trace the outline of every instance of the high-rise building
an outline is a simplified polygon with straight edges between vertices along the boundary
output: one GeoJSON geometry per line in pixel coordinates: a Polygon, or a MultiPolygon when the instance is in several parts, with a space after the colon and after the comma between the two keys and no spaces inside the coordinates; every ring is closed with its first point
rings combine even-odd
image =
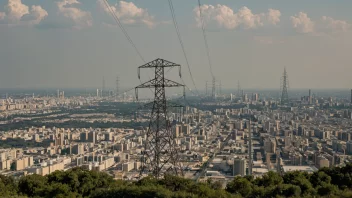
{"type": "Polygon", "coordinates": [[[346,144],[346,153],[350,155],[352,154],[352,141],[347,141],[346,144]]]}
{"type": "Polygon", "coordinates": [[[71,149],[71,154],[77,154],[79,155],[84,154],[84,145],[82,144],[78,144],[74,145],[71,149]]]}
{"type": "Polygon", "coordinates": [[[63,146],[64,144],[64,135],[61,131],[57,136],[56,134],[55,141],[55,146],[63,146]]]}
{"type": "Polygon", "coordinates": [[[190,125],[188,124],[183,124],[182,127],[182,132],[185,134],[189,135],[190,133],[190,125]]]}
{"type": "Polygon", "coordinates": [[[254,93],[252,97],[252,101],[258,101],[259,98],[259,94],[258,93],[254,93]]]}
{"type": "Polygon", "coordinates": [[[278,120],[276,120],[276,130],[279,131],[280,129],[280,121],[278,120]]]}
{"type": "Polygon", "coordinates": [[[265,122],[264,130],[266,131],[270,131],[271,125],[270,121],[266,121],[268,122],[265,122]]]}
{"type": "Polygon", "coordinates": [[[80,133],[80,141],[83,141],[84,142],[88,140],[88,134],[85,130],[84,132],[80,133]]]}
{"type": "Polygon", "coordinates": [[[275,139],[269,138],[270,139],[266,139],[264,142],[264,148],[265,152],[270,153],[275,153],[276,151],[276,143],[275,139]]]}
{"type": "Polygon", "coordinates": [[[292,145],[292,140],[290,136],[286,136],[284,139],[285,147],[288,147],[292,145]]]}
{"type": "Polygon", "coordinates": [[[233,171],[233,176],[238,176],[236,175],[245,176],[246,174],[246,166],[245,159],[241,158],[234,158],[233,171]]]}
{"type": "Polygon", "coordinates": [[[94,143],[95,145],[96,139],[96,132],[94,131],[92,131],[88,133],[88,142],[94,143]]]}
{"type": "Polygon", "coordinates": [[[339,141],[335,139],[333,140],[332,141],[332,147],[333,151],[338,151],[338,149],[339,141]]]}
{"type": "Polygon", "coordinates": [[[237,121],[239,122],[235,122],[235,128],[238,130],[243,130],[243,125],[242,121],[237,121]]]}
{"type": "Polygon", "coordinates": [[[176,124],[174,128],[174,134],[176,138],[179,137],[182,132],[182,125],[180,125],[176,124]]]}
{"type": "Polygon", "coordinates": [[[112,141],[112,133],[110,132],[108,132],[104,134],[104,137],[105,141],[112,141]]]}

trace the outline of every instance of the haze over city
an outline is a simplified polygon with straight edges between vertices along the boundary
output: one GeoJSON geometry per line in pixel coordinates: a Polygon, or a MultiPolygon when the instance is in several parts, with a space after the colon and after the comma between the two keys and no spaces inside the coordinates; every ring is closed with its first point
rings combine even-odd
{"type": "Polygon", "coordinates": [[[0,0],[0,197],[4,197],[137,198],[187,198],[205,198],[352,197],[352,87],[350,78],[352,57],[352,0],[290,0],[55,0],[0,0]]]}
{"type": "MultiPolygon", "coordinates": [[[[335,1],[324,0],[298,1],[280,1],[270,0],[262,1],[254,0],[248,1],[230,0],[204,0],[201,7],[204,15],[206,32],[213,66],[214,76],[221,81],[224,89],[234,89],[239,80],[243,88],[264,89],[279,89],[283,67],[287,68],[291,89],[308,88],[346,88],[350,88],[352,37],[351,27],[352,17],[350,10],[352,2],[347,0],[335,1]]],[[[0,5],[0,88],[100,88],[103,76],[106,80],[107,87],[114,87],[116,74],[120,76],[120,85],[129,88],[140,83],[137,77],[137,67],[143,63],[115,23],[101,0],[59,0],[55,1],[35,0],[24,1],[18,0],[1,0],[0,5]]],[[[137,0],[133,1],[108,1],[117,13],[131,38],[147,62],[157,58],[163,58],[182,65],[183,78],[188,86],[194,89],[180,45],[176,35],[167,1],[150,0],[146,1],[137,0]]],[[[197,1],[179,0],[173,2],[180,31],[196,86],[203,91],[206,80],[210,81],[211,77],[201,29],[197,1]]],[[[148,75],[142,75],[142,80],[148,80],[148,75]]],[[[170,72],[173,77],[177,78],[177,72],[170,72]]]]}

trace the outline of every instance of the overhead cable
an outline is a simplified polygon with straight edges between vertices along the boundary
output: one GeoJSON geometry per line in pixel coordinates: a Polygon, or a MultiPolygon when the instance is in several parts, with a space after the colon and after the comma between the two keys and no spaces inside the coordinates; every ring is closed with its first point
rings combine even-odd
{"type": "Polygon", "coordinates": [[[214,76],[212,68],[212,63],[210,55],[209,47],[206,34],[205,28],[205,24],[203,14],[201,8],[201,4],[200,0],[198,0],[199,11],[201,23],[201,27],[202,31],[205,44],[207,55],[208,60],[209,64],[210,72],[212,77],[214,78],[214,76]]]}
{"type": "Polygon", "coordinates": [[[172,0],[168,0],[171,13],[172,14],[173,22],[178,38],[179,41],[183,52],[183,54],[185,58],[189,73],[192,80],[192,82],[199,96],[199,92],[196,86],[192,73],[188,59],[185,49],[184,44],[182,40],[178,25],[176,18],[175,11],[173,5],[172,0]]]}

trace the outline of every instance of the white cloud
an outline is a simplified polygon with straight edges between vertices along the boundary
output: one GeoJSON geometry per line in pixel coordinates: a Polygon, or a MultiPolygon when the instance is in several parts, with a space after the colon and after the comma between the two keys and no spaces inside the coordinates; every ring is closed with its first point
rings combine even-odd
{"type": "Polygon", "coordinates": [[[314,21],[310,18],[309,18],[307,14],[303,12],[301,12],[292,17],[291,15],[291,21],[294,28],[300,33],[312,33],[316,35],[320,35],[333,32],[344,32],[348,30],[351,26],[350,24],[345,21],[340,20],[336,20],[331,17],[325,16],[322,17],[321,20],[314,21]]]}
{"type": "Polygon", "coordinates": [[[293,27],[298,31],[296,32],[305,33],[310,33],[314,32],[315,24],[308,16],[307,14],[303,12],[300,12],[294,16],[291,16],[291,20],[293,27]]]}
{"type": "Polygon", "coordinates": [[[12,25],[35,25],[40,23],[44,18],[48,16],[48,15],[47,11],[42,8],[41,6],[33,5],[30,11],[28,6],[24,4],[23,4],[21,0],[8,0],[8,4],[4,6],[5,10],[5,12],[0,12],[0,21],[7,24],[12,25]]]}
{"type": "Polygon", "coordinates": [[[59,2],[57,2],[58,10],[59,8],[59,13],[66,17],[67,18],[71,19],[74,23],[75,24],[74,27],[77,28],[81,28],[88,27],[92,26],[92,20],[91,13],[86,11],[84,11],[78,8],[72,6],[77,5],[81,3],[77,0],[63,0],[59,2]]]}
{"type": "Polygon", "coordinates": [[[347,31],[350,27],[351,25],[345,21],[340,20],[336,20],[330,17],[324,16],[323,15],[322,19],[324,27],[333,31],[343,31],[343,32],[347,31]]]}
{"type": "Polygon", "coordinates": [[[270,23],[275,25],[280,22],[281,12],[279,10],[269,9],[267,16],[268,16],[268,20],[270,23]]]}
{"type": "Polygon", "coordinates": [[[30,24],[36,25],[40,23],[44,18],[48,16],[48,14],[46,10],[45,10],[40,6],[33,6],[32,5],[30,14],[25,17],[27,22],[30,24]]]}
{"type": "Polygon", "coordinates": [[[22,4],[21,0],[9,0],[7,5],[5,5],[5,11],[7,12],[7,16],[8,20],[13,22],[18,21],[24,16],[24,15],[29,14],[29,8],[27,5],[23,4],[22,4]]]}
{"type": "MultiPolygon", "coordinates": [[[[280,20],[281,12],[278,10],[269,9],[268,13],[264,13],[254,14],[248,7],[243,7],[239,9],[237,13],[233,11],[229,6],[217,4],[216,6],[210,5],[202,5],[200,9],[201,9],[203,18],[206,25],[208,25],[214,22],[221,27],[228,29],[234,29],[241,26],[246,29],[252,29],[260,27],[267,23],[276,25],[280,20]]],[[[196,16],[196,21],[198,26],[201,26],[201,20],[200,16],[199,7],[197,7],[193,10],[196,16]]]]}
{"type": "MultiPolygon", "coordinates": [[[[111,6],[111,10],[116,13],[117,17],[118,16],[122,23],[127,24],[142,24],[146,25],[151,28],[155,26],[156,24],[154,17],[150,15],[147,9],[140,8],[136,6],[133,2],[119,1],[119,3],[114,5],[115,6],[111,6]]],[[[99,5],[108,13],[110,14],[110,10],[106,7],[106,5],[103,0],[98,0],[99,5]]]]}

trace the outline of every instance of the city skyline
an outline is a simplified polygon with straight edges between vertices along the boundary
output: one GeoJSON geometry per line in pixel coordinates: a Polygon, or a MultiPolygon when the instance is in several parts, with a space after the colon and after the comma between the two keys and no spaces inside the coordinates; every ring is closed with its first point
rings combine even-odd
{"type": "MultiPolygon", "coordinates": [[[[350,89],[349,74],[352,70],[349,66],[352,60],[348,52],[351,51],[352,35],[350,28],[352,17],[348,10],[352,3],[348,1],[331,2],[327,1],[299,1],[289,4],[272,0],[264,2],[252,1],[202,1],[202,10],[205,17],[206,27],[215,78],[221,79],[223,89],[236,89],[238,79],[245,89],[279,89],[281,75],[285,66],[288,73],[291,89],[332,89],[337,88],[350,89]],[[335,10],[330,10],[331,6],[339,7],[335,10]],[[319,2],[319,9],[315,6],[319,2]]],[[[143,64],[103,6],[101,1],[91,0],[87,1],[63,0],[53,2],[9,0],[0,2],[0,57],[1,63],[0,88],[100,88],[103,76],[106,78],[106,87],[114,87],[116,75],[120,76],[121,86],[132,87],[139,84],[136,69],[143,64]]],[[[194,89],[173,25],[168,3],[154,0],[146,1],[108,1],[118,14],[127,31],[147,62],[159,57],[182,65],[182,77],[189,88],[194,89]]],[[[174,1],[174,8],[196,86],[200,91],[204,90],[205,81],[211,79],[199,22],[197,1],[182,1],[174,1]]],[[[142,75],[142,81],[148,80],[148,75],[142,75]]],[[[178,80],[176,75],[170,77],[178,80]]]]}

